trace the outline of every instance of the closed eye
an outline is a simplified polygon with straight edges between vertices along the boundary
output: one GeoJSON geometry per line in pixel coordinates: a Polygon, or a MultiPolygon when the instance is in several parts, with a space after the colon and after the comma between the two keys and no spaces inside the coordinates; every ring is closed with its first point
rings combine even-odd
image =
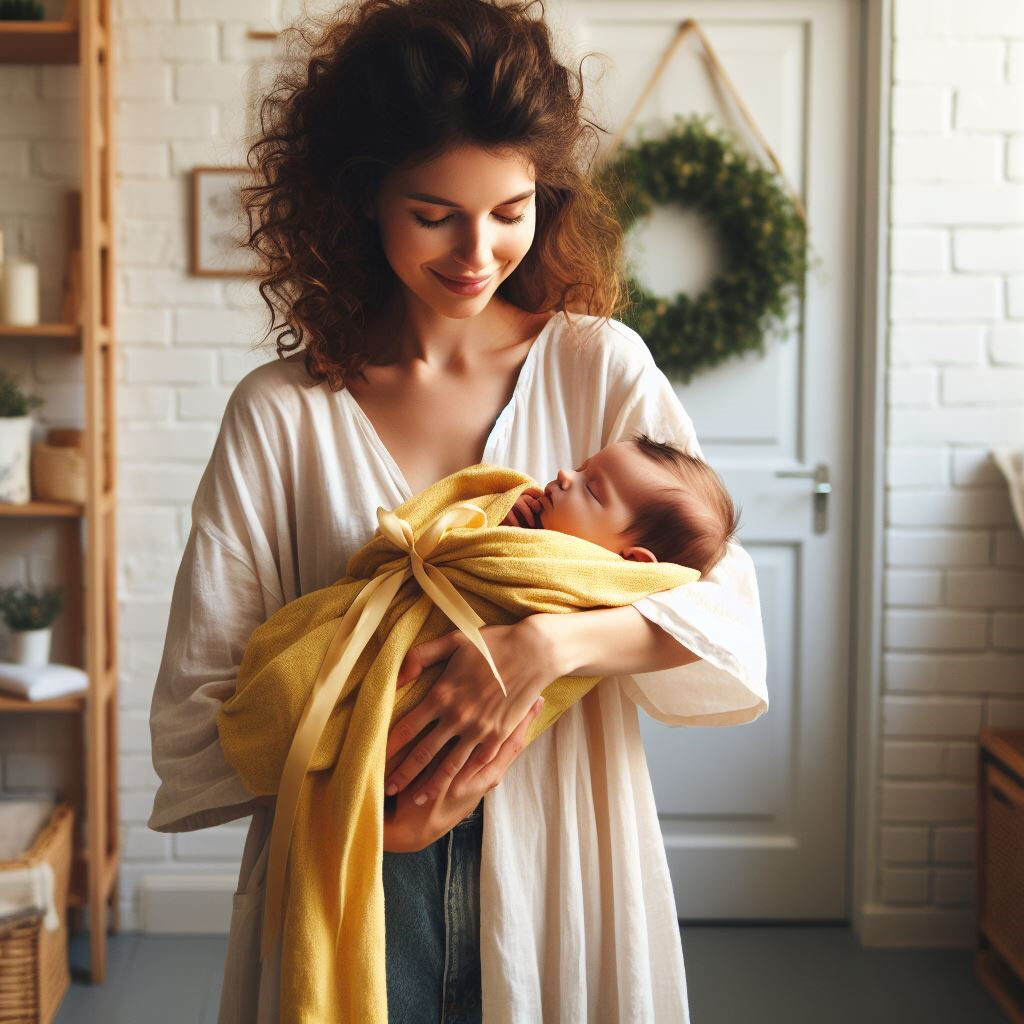
{"type": "MultiPolygon", "coordinates": [[[[418,214],[414,213],[413,215],[421,226],[428,228],[437,228],[451,220],[454,215],[450,214],[442,219],[436,220],[429,220],[422,217],[418,214]]],[[[511,225],[521,223],[525,217],[525,212],[516,217],[512,218],[503,217],[497,214],[493,214],[500,222],[511,225]]]]}

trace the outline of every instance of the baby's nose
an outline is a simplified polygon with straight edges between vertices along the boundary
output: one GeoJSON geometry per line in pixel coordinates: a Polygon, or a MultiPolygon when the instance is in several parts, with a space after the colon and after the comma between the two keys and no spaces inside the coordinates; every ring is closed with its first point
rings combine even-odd
{"type": "Polygon", "coordinates": [[[566,470],[562,469],[558,469],[557,478],[559,485],[562,489],[566,489],[570,483],[570,477],[566,470]]]}

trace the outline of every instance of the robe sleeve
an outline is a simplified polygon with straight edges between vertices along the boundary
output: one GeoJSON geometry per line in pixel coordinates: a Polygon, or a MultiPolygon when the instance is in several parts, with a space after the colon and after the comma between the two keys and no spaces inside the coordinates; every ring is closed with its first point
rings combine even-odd
{"type": "MultiPolygon", "coordinates": [[[[704,577],[695,582],[643,598],[632,604],[645,618],[663,628],[701,659],[682,667],[622,677],[624,692],[654,718],[668,725],[714,726],[749,723],[768,709],[765,640],[757,583],[752,559],[740,544],[731,540],[724,558],[704,577]]],[[[603,445],[626,438],[638,430],[647,433],[655,440],[674,443],[688,453],[703,458],[692,423],[672,387],[638,334],[618,322],[614,334],[616,352],[611,364],[619,369],[608,374],[603,445]]]]}
{"type": "Polygon", "coordinates": [[[256,805],[233,768],[225,760],[215,720],[222,704],[234,691],[239,667],[250,633],[284,603],[277,554],[281,542],[274,525],[281,522],[281,473],[271,436],[257,410],[258,403],[252,382],[244,378],[229,398],[213,452],[199,484],[192,506],[192,524],[173,589],[164,647],[151,702],[150,721],[153,763],[160,780],[148,826],[160,832],[192,831],[251,815],[256,805]]]}

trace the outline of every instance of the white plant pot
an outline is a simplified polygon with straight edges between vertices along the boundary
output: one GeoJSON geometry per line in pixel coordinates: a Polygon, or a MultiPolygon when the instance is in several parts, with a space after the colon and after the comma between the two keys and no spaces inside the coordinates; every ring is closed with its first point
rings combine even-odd
{"type": "Polygon", "coordinates": [[[27,415],[18,417],[0,417],[0,502],[15,503],[27,503],[31,497],[29,473],[32,417],[27,415]]]}
{"type": "Polygon", "coordinates": [[[43,666],[48,664],[51,649],[52,627],[46,627],[41,629],[17,631],[11,631],[11,656],[14,663],[27,666],[43,666]]]}

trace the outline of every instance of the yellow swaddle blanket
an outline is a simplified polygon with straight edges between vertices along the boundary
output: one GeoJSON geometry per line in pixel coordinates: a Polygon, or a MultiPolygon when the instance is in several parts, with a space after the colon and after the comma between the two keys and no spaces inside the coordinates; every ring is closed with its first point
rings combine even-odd
{"type": "MultiPolygon", "coordinates": [[[[448,476],[394,510],[377,509],[380,530],[350,559],[344,579],[288,603],[251,634],[241,663],[235,694],[225,702],[216,720],[225,755],[252,794],[278,794],[270,845],[261,960],[281,936],[280,1020],[286,1024],[387,1024],[382,858],[385,754],[389,727],[419,702],[445,667],[436,664],[398,692],[395,682],[405,654],[414,645],[459,628],[480,648],[503,688],[478,627],[512,623],[529,614],[626,605],[652,593],[697,580],[699,572],[671,563],[635,563],[588,541],[557,532],[499,526],[524,488],[538,485],[532,478],[508,468],[479,464],[448,476]]],[[[529,743],[599,682],[599,677],[562,677],[543,690],[545,704],[528,729],[529,743]]]]}

